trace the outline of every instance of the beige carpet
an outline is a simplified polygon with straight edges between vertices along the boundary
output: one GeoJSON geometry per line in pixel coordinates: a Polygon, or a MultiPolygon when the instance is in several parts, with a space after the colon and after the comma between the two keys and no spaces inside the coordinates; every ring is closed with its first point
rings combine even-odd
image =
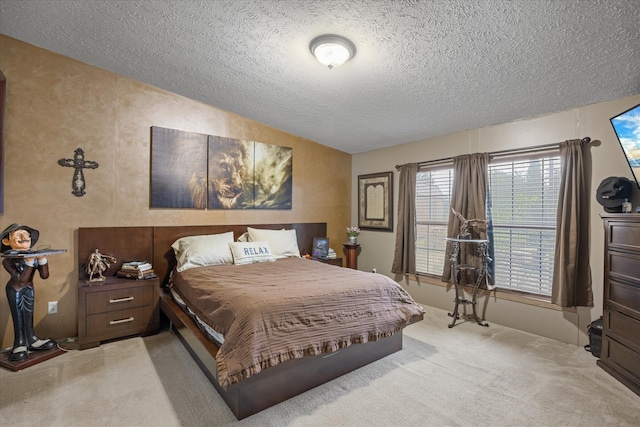
{"type": "Polygon", "coordinates": [[[468,321],[448,330],[449,319],[445,311],[427,307],[426,320],[405,329],[404,350],[239,422],[238,422],[175,336],[166,331],[155,336],[117,341],[84,351],[73,351],[17,373],[0,369],[0,426],[11,426],[366,426],[640,426],[640,398],[599,368],[594,357],[580,348],[493,324],[486,329],[468,321]]]}

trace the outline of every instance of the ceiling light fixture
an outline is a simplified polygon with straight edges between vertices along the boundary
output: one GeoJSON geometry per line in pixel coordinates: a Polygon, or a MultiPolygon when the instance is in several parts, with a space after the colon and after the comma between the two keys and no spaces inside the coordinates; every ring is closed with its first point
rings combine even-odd
{"type": "Polygon", "coordinates": [[[312,40],[309,46],[311,52],[321,64],[325,65],[330,69],[341,65],[353,58],[356,52],[356,47],[351,41],[341,36],[332,34],[325,34],[317,37],[312,40]]]}

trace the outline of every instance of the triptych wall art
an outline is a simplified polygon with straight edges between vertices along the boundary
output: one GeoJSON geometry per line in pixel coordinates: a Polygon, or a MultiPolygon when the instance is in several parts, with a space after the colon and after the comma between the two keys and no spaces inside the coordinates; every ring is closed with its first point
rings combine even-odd
{"type": "Polygon", "coordinates": [[[292,148],[258,142],[241,140],[157,127],[151,127],[151,208],[231,209],[292,209],[292,148]]]}

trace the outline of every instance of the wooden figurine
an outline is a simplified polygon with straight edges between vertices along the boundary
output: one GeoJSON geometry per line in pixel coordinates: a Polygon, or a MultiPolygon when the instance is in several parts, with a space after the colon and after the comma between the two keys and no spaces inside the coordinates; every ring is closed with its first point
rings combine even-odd
{"type": "Polygon", "coordinates": [[[103,273],[113,264],[117,262],[116,258],[110,255],[104,255],[99,253],[98,249],[95,249],[95,252],[91,254],[85,265],[85,272],[89,275],[88,282],[95,282],[104,281],[105,277],[103,273]]]}
{"type": "Polygon", "coordinates": [[[452,208],[451,209],[452,211],[460,221],[460,227],[459,231],[458,238],[463,239],[472,239],[472,228],[477,227],[481,225],[486,225],[487,221],[479,219],[472,219],[468,220],[459,213],[452,208]]]}

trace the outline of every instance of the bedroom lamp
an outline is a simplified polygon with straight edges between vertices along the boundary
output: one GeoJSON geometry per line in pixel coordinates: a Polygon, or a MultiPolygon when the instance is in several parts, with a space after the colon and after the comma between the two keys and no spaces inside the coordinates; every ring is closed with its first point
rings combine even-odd
{"type": "Polygon", "coordinates": [[[341,65],[348,61],[355,56],[356,48],[354,44],[349,40],[341,36],[332,34],[326,34],[315,37],[311,42],[309,48],[311,52],[321,64],[325,65],[330,69],[341,65]]]}

